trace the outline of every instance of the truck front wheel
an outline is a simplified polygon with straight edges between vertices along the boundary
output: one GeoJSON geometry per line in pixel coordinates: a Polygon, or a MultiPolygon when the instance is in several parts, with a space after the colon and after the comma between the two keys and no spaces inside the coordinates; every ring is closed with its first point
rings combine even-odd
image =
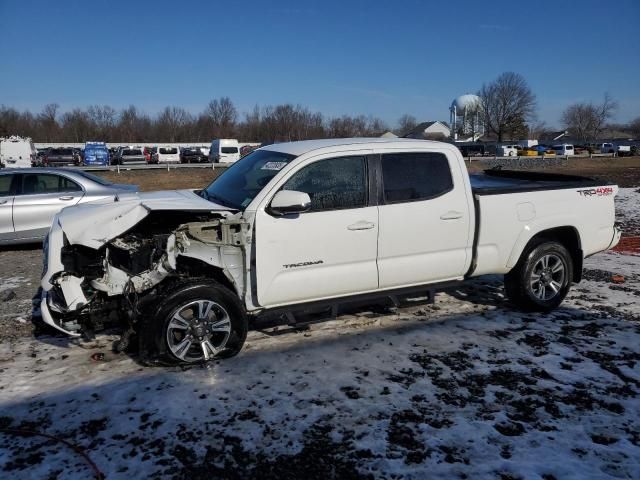
{"type": "Polygon", "coordinates": [[[236,295],[223,286],[213,282],[203,280],[180,283],[172,286],[170,294],[158,305],[154,315],[148,318],[140,334],[152,336],[158,359],[170,364],[199,363],[211,359],[228,358],[239,353],[246,339],[248,323],[246,314],[236,295]]]}
{"type": "Polygon", "coordinates": [[[550,311],[559,306],[566,296],[572,282],[573,262],[570,252],[561,244],[554,241],[545,241],[541,240],[527,249],[516,266],[505,277],[505,289],[508,297],[517,307],[530,311],[550,311]]]}

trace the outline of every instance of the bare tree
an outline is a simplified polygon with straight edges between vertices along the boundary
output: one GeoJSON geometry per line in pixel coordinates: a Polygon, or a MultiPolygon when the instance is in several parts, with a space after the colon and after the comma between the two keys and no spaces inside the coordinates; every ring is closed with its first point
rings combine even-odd
{"type": "Polygon", "coordinates": [[[628,125],[628,129],[632,136],[636,139],[640,138],[640,117],[637,117],[631,121],[628,125]]]}
{"type": "Polygon", "coordinates": [[[213,137],[225,138],[233,136],[235,132],[237,117],[237,111],[233,103],[229,97],[220,97],[222,98],[210,101],[204,113],[210,117],[214,131],[212,133],[213,137]]]}
{"type": "Polygon", "coordinates": [[[599,138],[605,127],[606,123],[613,115],[617,108],[617,104],[608,93],[605,93],[602,104],[586,103],[576,103],[571,105],[566,108],[562,115],[562,122],[572,135],[583,141],[596,140],[599,138]]]}
{"type": "Polygon", "coordinates": [[[498,141],[502,141],[504,136],[520,124],[533,116],[536,106],[536,98],[522,75],[512,72],[505,72],[492,82],[483,85],[478,94],[481,99],[485,120],[485,129],[497,136],[498,141]]]}
{"type": "Polygon", "coordinates": [[[400,136],[404,135],[408,133],[415,128],[418,124],[416,117],[408,114],[404,114],[399,118],[398,122],[398,126],[395,132],[400,136]]]}
{"type": "Polygon", "coordinates": [[[193,121],[192,117],[184,108],[174,106],[172,107],[166,107],[159,115],[155,123],[156,137],[164,139],[171,143],[183,140],[190,136],[185,134],[185,131],[193,121]]]}
{"type": "Polygon", "coordinates": [[[44,136],[46,141],[56,141],[59,131],[59,126],[57,122],[57,115],[59,107],[58,103],[52,103],[46,105],[38,116],[38,120],[42,127],[44,136]]]}
{"type": "Polygon", "coordinates": [[[88,113],[80,109],[76,108],[69,112],[64,113],[61,117],[61,126],[62,134],[60,139],[79,143],[86,141],[92,138],[96,129],[89,116],[88,113]]]}

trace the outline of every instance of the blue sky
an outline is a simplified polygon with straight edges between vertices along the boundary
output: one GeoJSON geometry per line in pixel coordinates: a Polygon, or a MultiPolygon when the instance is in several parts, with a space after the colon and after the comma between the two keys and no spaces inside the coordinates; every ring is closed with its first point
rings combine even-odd
{"type": "Polygon", "coordinates": [[[118,108],[133,104],[152,114],[169,105],[180,105],[195,113],[201,111],[210,99],[229,95],[242,113],[248,111],[256,104],[298,103],[328,115],[361,114],[379,116],[393,126],[400,115],[407,112],[422,120],[448,120],[448,107],[455,96],[474,91],[506,70],[523,74],[538,97],[538,116],[552,126],[557,126],[564,106],[577,101],[599,101],[606,90],[621,104],[615,120],[623,122],[640,115],[640,1],[519,1],[473,2],[400,1],[256,1],[226,2],[204,1],[63,1],[0,0],[0,104],[38,111],[45,103],[58,102],[63,110],[95,104],[109,104],[118,108]]]}

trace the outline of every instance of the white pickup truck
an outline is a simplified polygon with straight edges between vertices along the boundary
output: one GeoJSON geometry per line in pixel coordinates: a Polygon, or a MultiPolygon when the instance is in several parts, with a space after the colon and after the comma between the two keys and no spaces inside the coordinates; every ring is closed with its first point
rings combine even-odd
{"type": "Polygon", "coordinates": [[[451,144],[409,139],[359,139],[305,141],[272,145],[258,149],[231,166],[204,190],[128,194],[64,209],[55,219],[46,240],[41,307],[44,322],[71,335],[90,334],[116,321],[125,325],[124,340],[134,333],[144,356],[172,363],[193,362],[234,355],[241,350],[250,321],[266,313],[287,313],[377,297],[395,298],[425,290],[430,292],[482,274],[505,274],[506,293],[515,306],[531,310],[551,310],[561,303],[573,282],[580,282],[583,258],[614,246],[621,235],[614,226],[614,198],[618,188],[581,177],[495,170],[469,177],[459,150],[451,144]]]}

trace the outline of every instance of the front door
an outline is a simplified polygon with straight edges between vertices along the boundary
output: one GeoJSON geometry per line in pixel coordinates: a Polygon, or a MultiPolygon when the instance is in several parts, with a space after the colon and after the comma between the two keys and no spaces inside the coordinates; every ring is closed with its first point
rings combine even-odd
{"type": "Polygon", "coordinates": [[[13,216],[16,238],[36,238],[44,236],[50,228],[54,215],[65,207],[77,204],[84,194],[82,187],[64,176],[51,173],[23,173],[20,187],[14,201],[13,216]]]}
{"type": "Polygon", "coordinates": [[[281,189],[308,192],[312,202],[311,210],[304,213],[279,217],[270,215],[264,208],[259,210],[256,217],[256,270],[258,302],[263,306],[271,306],[329,298],[360,292],[375,290],[378,286],[378,275],[376,262],[378,229],[378,208],[369,204],[368,173],[367,159],[364,155],[323,159],[303,167],[293,174],[281,189]]]}

